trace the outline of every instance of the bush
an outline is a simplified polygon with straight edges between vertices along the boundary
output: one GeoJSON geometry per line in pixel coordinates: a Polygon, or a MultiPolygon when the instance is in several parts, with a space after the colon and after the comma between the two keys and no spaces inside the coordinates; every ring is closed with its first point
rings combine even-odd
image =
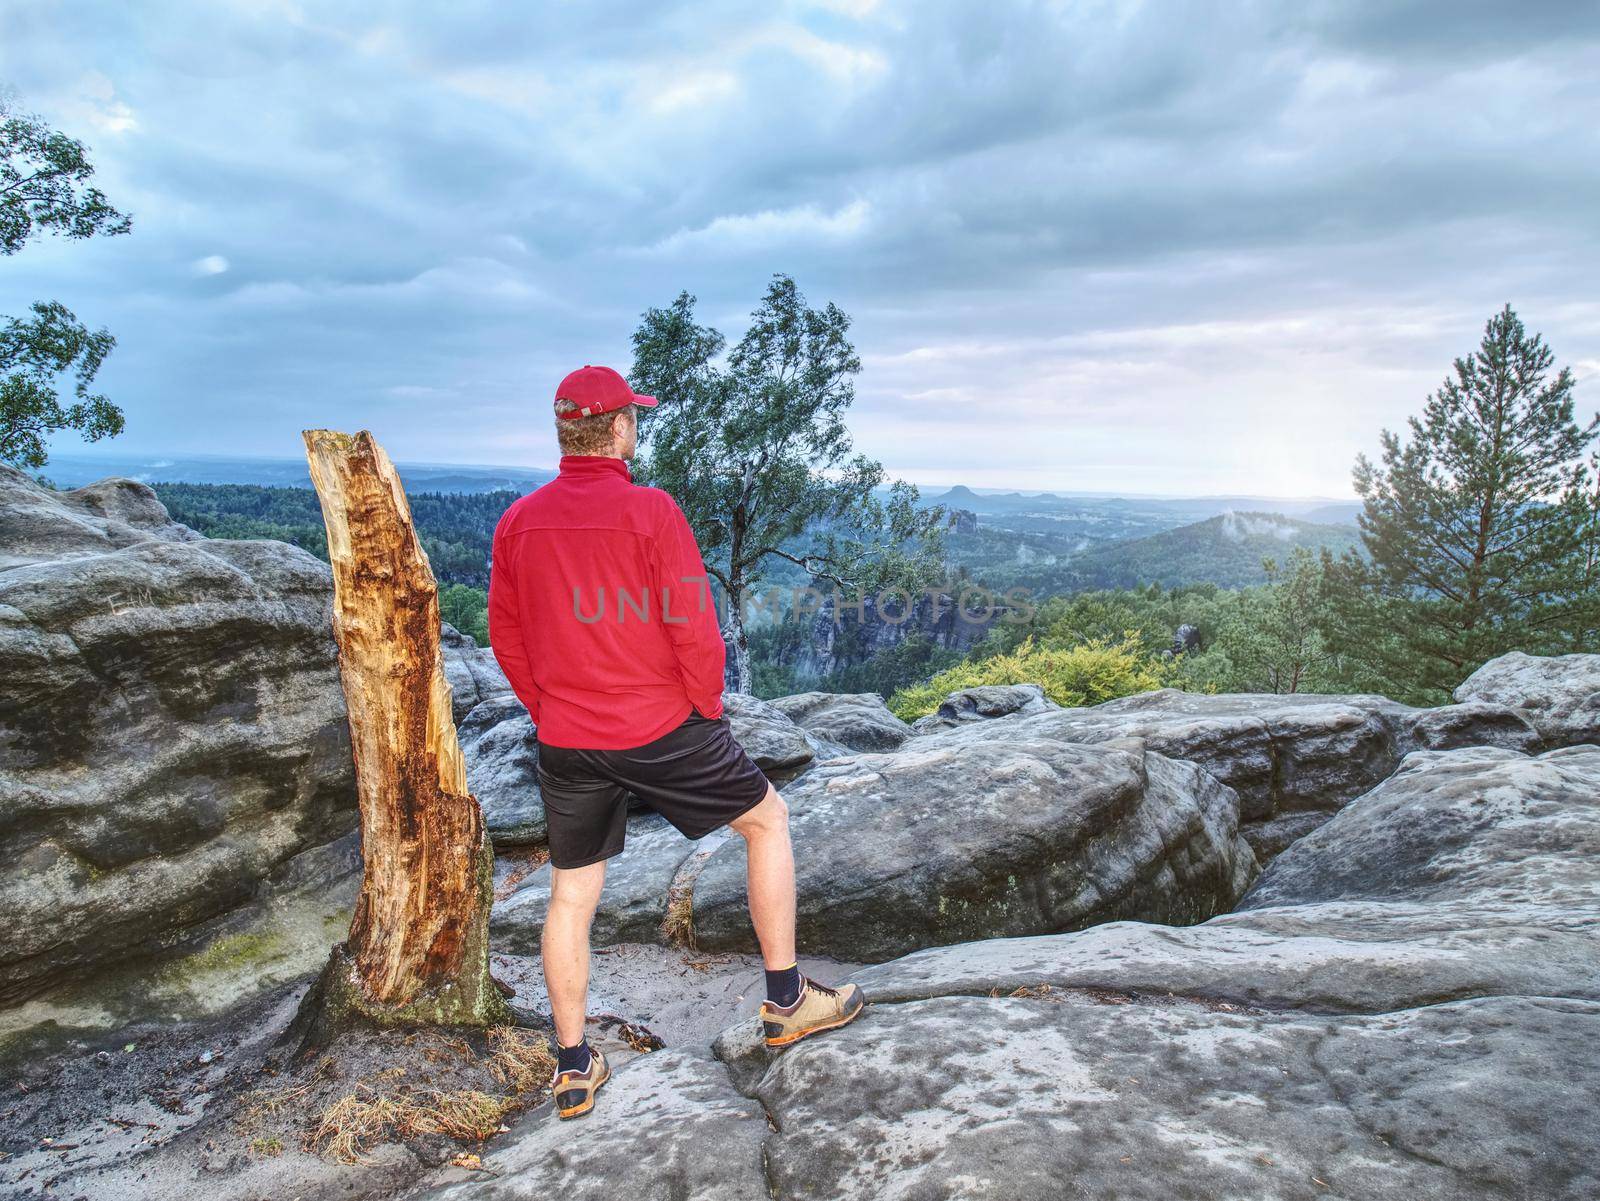
{"type": "Polygon", "coordinates": [[[949,692],[983,685],[1033,683],[1041,685],[1046,696],[1065,707],[1090,705],[1165,686],[1175,671],[1175,663],[1153,656],[1142,648],[1137,632],[1127,631],[1118,642],[1097,638],[1068,648],[1049,648],[1029,638],[1012,652],[977,661],[964,662],[935,675],[925,683],[900,690],[889,700],[890,707],[902,720],[911,721],[934,712],[949,692]]]}

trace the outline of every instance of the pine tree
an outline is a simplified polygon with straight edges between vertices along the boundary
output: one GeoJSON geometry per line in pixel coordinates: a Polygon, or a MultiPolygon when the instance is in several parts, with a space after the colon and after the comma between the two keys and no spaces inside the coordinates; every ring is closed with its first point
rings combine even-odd
{"type": "Polygon", "coordinates": [[[1269,582],[1262,588],[1242,591],[1217,638],[1237,674],[1233,687],[1239,691],[1289,694],[1320,690],[1331,662],[1323,627],[1322,567],[1308,548],[1295,547],[1283,568],[1271,557],[1262,562],[1269,582]]]}
{"type": "Polygon", "coordinates": [[[1486,659],[1513,649],[1535,652],[1556,648],[1592,601],[1583,587],[1585,539],[1592,527],[1589,466],[1582,457],[1600,428],[1600,415],[1581,428],[1574,420],[1573,378],[1568,368],[1550,375],[1554,356],[1538,335],[1529,335],[1509,305],[1489,320],[1477,351],[1454,362],[1454,374],[1428,399],[1421,417],[1410,418],[1408,440],[1383,430],[1381,466],[1358,457],[1353,482],[1365,505],[1359,521],[1369,562],[1348,554],[1329,579],[1344,592],[1343,648],[1347,653],[1382,659],[1380,674],[1420,700],[1446,693],[1486,659]]]}

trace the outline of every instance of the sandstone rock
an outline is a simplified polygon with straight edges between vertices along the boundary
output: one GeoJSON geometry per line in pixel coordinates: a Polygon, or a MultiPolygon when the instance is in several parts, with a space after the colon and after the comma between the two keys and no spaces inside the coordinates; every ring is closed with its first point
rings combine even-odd
{"type": "Polygon", "coordinates": [[[804,731],[785,714],[774,706],[753,696],[729,692],[723,695],[724,714],[729,720],[735,738],[768,777],[779,783],[793,775],[812,761],[815,752],[804,731]]]}
{"type": "Polygon", "coordinates": [[[849,1028],[769,1058],[752,1020],[725,1031],[715,1046],[737,1088],[760,1099],[775,1128],[764,1149],[777,1196],[922,1195],[989,1195],[1059,1197],[1065,1179],[1087,1196],[1168,1197],[1180,1182],[1198,1196],[1431,1198],[1590,1197],[1600,1186],[1593,1157],[1600,1121],[1583,1099],[1600,1087],[1600,750],[1583,747],[1532,757],[1497,748],[1413,753],[1393,780],[1357,800],[1274,862],[1241,910],[1183,929],[1120,921],[1073,934],[990,940],[922,951],[856,974],[874,1006],[849,1028]]]}
{"type": "MultiPolygon", "coordinates": [[[[860,756],[816,766],[786,789],[797,867],[799,942],[806,952],[868,961],[962,939],[1063,930],[1128,916],[1175,922],[1196,922],[1231,907],[1255,873],[1255,858],[1237,833],[1237,801],[1232,791],[1198,769],[1129,746],[1097,747],[1004,736],[997,729],[991,739],[956,747],[921,738],[898,752],[860,756]]],[[[694,930],[698,944],[712,950],[754,946],[745,906],[744,843],[734,838],[711,854],[693,887],[694,930]]]]}
{"type": "MultiPolygon", "coordinates": [[[[1243,832],[1264,862],[1348,802],[1387,777],[1410,750],[1485,745],[1536,753],[1544,744],[1528,715],[1505,704],[1480,702],[1420,710],[1377,695],[1195,694],[1164,688],[1090,707],[998,713],[1003,724],[1048,737],[1089,743],[1125,737],[1145,738],[1153,751],[1199,764],[1240,793],[1243,832]]],[[[918,730],[960,739],[987,739],[995,731],[939,715],[917,722],[918,730]]],[[[954,708],[958,692],[946,704],[954,708]]]]}
{"type": "Polygon", "coordinates": [[[1331,816],[1325,811],[1314,811],[1285,812],[1268,819],[1241,823],[1241,833],[1257,856],[1258,862],[1264,865],[1297,840],[1324,824],[1331,816]]]}
{"type": "Polygon", "coordinates": [[[1531,756],[1497,748],[1414,752],[1390,779],[1278,857],[1239,905],[1241,911],[1317,902],[1470,900],[1477,905],[1600,907],[1600,747],[1582,746],[1531,756]]]}
{"type": "Polygon", "coordinates": [[[897,749],[913,732],[911,727],[894,715],[879,694],[837,694],[818,692],[809,692],[775,699],[770,703],[802,728],[827,740],[832,744],[855,751],[883,751],[897,749]]]}
{"type": "Polygon", "coordinates": [[[1417,1201],[1590,1196],[1600,1184],[1592,1154],[1600,1129],[1593,1107],[1571,1105],[1600,1079],[1600,1004],[1551,999],[1487,998],[1396,1014],[1323,1017],[1220,1011],[1211,1005],[1100,993],[1035,996],[948,996],[871,1011],[851,1027],[789,1051],[767,1071],[754,1091],[776,1126],[763,1147],[772,1196],[816,1198],[856,1196],[1058,1198],[1067,1195],[1161,1201],[1176,1195],[1289,1199],[1337,1196],[1417,1201]]]}
{"type": "Polygon", "coordinates": [[[1479,701],[1506,705],[1518,710],[1531,721],[1549,747],[1600,743],[1600,654],[1570,654],[1545,658],[1512,651],[1483,665],[1455,690],[1454,699],[1459,702],[1479,701]]]}
{"type": "Polygon", "coordinates": [[[485,701],[511,696],[510,686],[490,648],[478,646],[474,638],[458,631],[447,623],[441,623],[441,642],[446,678],[452,692],[452,716],[458,726],[472,710],[485,701]]]}
{"type": "Polygon", "coordinates": [[[1047,984],[1056,988],[1105,987],[1203,997],[1209,1000],[1321,1011],[1385,1012],[1448,1000],[1497,995],[1558,996],[1600,1001],[1600,854],[1600,750],[1577,748],[1530,757],[1492,749],[1413,753],[1397,777],[1360,799],[1274,861],[1234,911],[1189,928],[1173,929],[1133,922],[1108,923],[1073,935],[985,941],[921,952],[861,973],[862,984],[884,1001],[1047,984]]]}
{"type": "Polygon", "coordinates": [[[66,979],[21,1005],[0,1009],[0,1063],[30,1062],[79,1040],[99,1040],[109,1031],[150,1023],[206,1020],[310,976],[326,964],[330,947],[346,937],[361,877],[359,834],[353,831],[338,840],[297,854],[257,887],[249,902],[187,927],[154,954],[99,962],[91,973],[66,979]]]}
{"type": "Polygon", "coordinates": [[[1358,695],[1196,694],[1164,689],[1123,698],[1094,707],[1063,710],[1025,720],[1031,733],[1094,742],[1113,737],[1142,737],[1159,753],[1196,763],[1239,792],[1243,817],[1261,820],[1284,810],[1334,810],[1386,778],[1408,748],[1401,732],[1415,710],[1383,697],[1358,695]]]}
{"type": "Polygon", "coordinates": [[[0,463],[0,571],[31,563],[48,563],[66,559],[91,557],[151,540],[171,542],[200,540],[200,534],[173,521],[151,488],[131,480],[110,478],[72,491],[57,492],[42,487],[19,470],[0,463]]]}
{"type": "Polygon", "coordinates": [[[1420,749],[1442,750],[1475,746],[1493,746],[1535,754],[1544,749],[1544,742],[1538,731],[1523,713],[1512,707],[1484,702],[1470,702],[1418,711],[1407,727],[1407,745],[1420,749]]]}
{"type": "Polygon", "coordinates": [[[1200,629],[1191,624],[1186,623],[1178,626],[1174,633],[1169,653],[1173,656],[1199,651],[1201,647],[1200,629]]]}
{"type": "Polygon", "coordinates": [[[70,493],[53,493],[6,469],[0,473],[0,518],[7,548],[0,583],[0,848],[8,867],[0,886],[0,1001],[15,1001],[120,960],[173,949],[207,921],[251,903],[269,880],[287,871],[294,857],[340,838],[356,826],[350,749],[331,633],[329,569],[307,553],[277,542],[208,540],[170,522],[148,487],[112,480],[70,493]]]}
{"type": "Polygon", "coordinates": [[[520,702],[509,692],[480,702],[458,725],[458,736],[468,770],[468,786],[482,808],[491,839],[497,847],[536,845],[547,841],[547,825],[538,787],[538,747],[535,727],[520,702]]]}
{"type": "Polygon", "coordinates": [[[913,730],[918,733],[928,733],[954,728],[968,723],[1015,715],[1027,716],[1060,709],[1059,705],[1045,696],[1042,687],[1036,684],[978,686],[950,693],[935,712],[913,722],[913,730]]]}
{"type": "Polygon", "coordinates": [[[516,1122],[512,1132],[489,1145],[484,1153],[492,1174],[458,1173],[461,1179],[418,1194],[433,1201],[541,1201],[548,1199],[611,1201],[620,1196],[643,1199],[693,1198],[697,1201],[753,1201],[769,1196],[761,1146],[769,1129],[759,1104],[732,1091],[723,1068],[702,1051],[670,1049],[647,1054],[619,1069],[602,1094],[606,1119],[585,1121],[580,1137],[574,1137],[573,1124],[559,1121],[548,1104],[516,1122]]]}
{"type": "MultiPolygon", "coordinates": [[[[1288,832],[1303,833],[1319,824],[1318,818],[1285,817],[1310,812],[1325,816],[1384,779],[1415,744],[1413,729],[1423,712],[1379,696],[1350,695],[1196,694],[1166,688],[1088,707],[1002,716],[982,725],[964,724],[929,736],[957,745],[975,744],[997,737],[1041,737],[1089,744],[1129,737],[1144,739],[1152,751],[1199,765],[1240,794],[1242,831],[1265,854],[1281,848],[1288,832]]],[[[1505,729],[1497,726],[1492,736],[1505,739],[1505,729]]],[[[1433,732],[1445,738],[1448,727],[1433,732]]]]}

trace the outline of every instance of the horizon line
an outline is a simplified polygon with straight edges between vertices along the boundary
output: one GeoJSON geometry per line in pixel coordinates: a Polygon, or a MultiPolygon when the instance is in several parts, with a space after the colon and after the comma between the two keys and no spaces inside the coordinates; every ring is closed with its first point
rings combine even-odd
{"type": "MultiPolygon", "coordinates": [[[[1095,499],[1206,500],[1240,499],[1245,500],[1312,501],[1329,504],[1360,503],[1360,498],[1352,496],[1303,495],[1242,492],[1120,492],[1063,488],[1040,488],[1036,489],[977,487],[961,483],[917,483],[919,489],[930,493],[934,489],[945,491],[964,488],[978,496],[1014,495],[1026,498],[1050,496],[1095,499]]],[[[291,464],[304,468],[305,460],[296,457],[188,451],[118,450],[113,448],[80,447],[51,453],[50,459],[97,459],[160,458],[252,463],[291,464]]],[[[440,469],[467,469],[486,472],[533,473],[556,474],[558,466],[536,466],[411,459],[395,459],[396,468],[407,466],[440,469]]],[[[49,462],[39,472],[48,474],[49,462]]],[[[923,499],[936,499],[931,494],[923,499]]]]}

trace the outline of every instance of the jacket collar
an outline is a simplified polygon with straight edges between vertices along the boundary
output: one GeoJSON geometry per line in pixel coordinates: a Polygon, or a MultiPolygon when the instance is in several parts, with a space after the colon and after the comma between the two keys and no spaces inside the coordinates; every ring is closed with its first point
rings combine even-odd
{"type": "Polygon", "coordinates": [[[628,482],[632,481],[631,472],[625,460],[608,456],[576,455],[561,455],[558,467],[560,475],[572,477],[595,477],[613,473],[620,476],[628,482]]]}

